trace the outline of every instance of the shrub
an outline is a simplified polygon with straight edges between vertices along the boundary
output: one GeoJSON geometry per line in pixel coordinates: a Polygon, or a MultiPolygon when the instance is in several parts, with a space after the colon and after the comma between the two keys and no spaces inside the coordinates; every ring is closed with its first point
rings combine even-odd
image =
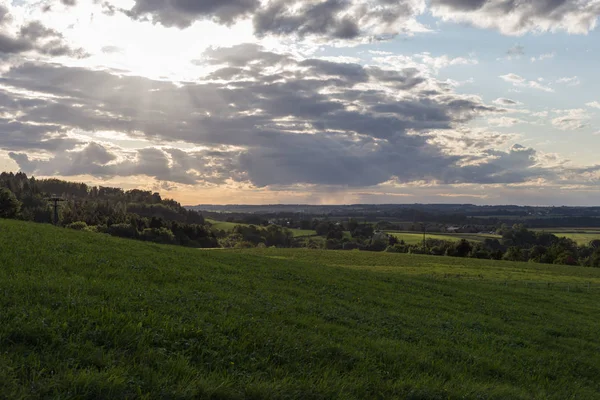
{"type": "Polygon", "coordinates": [[[110,235],[119,237],[128,238],[136,238],[138,235],[137,229],[130,224],[114,224],[109,227],[107,231],[110,235]]]}
{"type": "Polygon", "coordinates": [[[142,240],[150,241],[156,243],[167,244],[171,244],[175,242],[175,237],[171,230],[166,228],[162,227],[160,228],[147,228],[142,231],[141,236],[142,240]]]}
{"type": "Polygon", "coordinates": [[[16,197],[12,191],[6,188],[0,188],[0,217],[5,218],[16,218],[19,214],[21,208],[21,204],[16,197]]]}
{"type": "Polygon", "coordinates": [[[66,225],[66,228],[81,231],[86,230],[88,227],[87,223],[83,221],[79,221],[66,225]]]}

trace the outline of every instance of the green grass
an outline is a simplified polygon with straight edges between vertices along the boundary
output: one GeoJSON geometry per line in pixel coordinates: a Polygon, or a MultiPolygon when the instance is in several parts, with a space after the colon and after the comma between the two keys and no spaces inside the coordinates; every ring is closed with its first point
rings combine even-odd
{"type": "MultiPolygon", "coordinates": [[[[450,241],[460,241],[462,238],[474,242],[481,242],[488,238],[493,238],[500,239],[500,235],[484,234],[452,233],[426,233],[426,238],[450,241]]],[[[418,244],[423,242],[423,233],[393,231],[387,231],[385,232],[396,237],[400,240],[404,240],[405,244],[418,244]]]]}
{"type": "Polygon", "coordinates": [[[565,237],[573,240],[580,245],[585,245],[589,244],[592,240],[596,240],[600,239],[600,228],[550,228],[548,229],[533,229],[536,231],[541,231],[551,233],[559,237],[565,237]]]}
{"type": "MultiPolygon", "coordinates": [[[[219,221],[207,218],[206,221],[211,224],[212,228],[229,232],[233,230],[235,226],[240,225],[244,226],[248,226],[248,224],[241,224],[229,222],[219,221]]],[[[292,233],[294,237],[314,236],[317,233],[313,230],[289,229],[292,233]]]]}
{"type": "Polygon", "coordinates": [[[202,251],[116,239],[104,235],[3,220],[0,225],[0,398],[105,399],[145,398],[194,399],[600,399],[600,339],[597,327],[600,293],[514,287],[496,284],[507,277],[563,281],[599,281],[600,270],[582,268],[381,253],[315,251],[288,249],[202,251]],[[442,277],[448,273],[485,275],[481,281],[442,277]]]}
{"type": "Polygon", "coordinates": [[[211,227],[215,229],[227,231],[231,231],[233,230],[235,226],[240,225],[247,226],[249,226],[245,224],[241,224],[230,222],[220,221],[206,218],[205,221],[211,224],[211,227]]]}

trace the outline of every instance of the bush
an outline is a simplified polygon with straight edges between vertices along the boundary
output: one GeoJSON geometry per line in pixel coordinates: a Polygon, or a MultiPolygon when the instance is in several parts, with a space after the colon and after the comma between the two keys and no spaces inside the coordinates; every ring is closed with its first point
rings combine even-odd
{"type": "Polygon", "coordinates": [[[107,231],[110,235],[125,238],[136,238],[138,235],[137,229],[130,224],[114,224],[109,227],[107,231]]]}
{"type": "Polygon", "coordinates": [[[247,241],[240,241],[235,244],[234,248],[238,249],[242,249],[253,248],[256,246],[252,243],[247,241]]]}
{"type": "Polygon", "coordinates": [[[163,227],[161,228],[148,228],[143,230],[141,234],[142,240],[150,241],[155,243],[166,244],[171,244],[175,243],[175,237],[171,230],[163,227]]]}
{"type": "Polygon", "coordinates": [[[357,249],[359,248],[359,244],[355,242],[349,241],[343,243],[342,248],[344,250],[352,250],[357,249]]]}
{"type": "Polygon", "coordinates": [[[406,245],[402,244],[395,244],[397,245],[389,246],[385,249],[386,252],[397,253],[408,253],[408,249],[406,245]]]}
{"type": "Polygon", "coordinates": [[[16,218],[19,214],[21,208],[21,204],[16,197],[12,191],[6,188],[0,188],[0,217],[5,218],[16,218]]]}
{"type": "Polygon", "coordinates": [[[337,250],[342,249],[342,246],[341,241],[334,239],[328,239],[326,242],[326,246],[325,244],[326,249],[333,250],[337,250]]]}
{"type": "Polygon", "coordinates": [[[576,259],[573,255],[566,252],[561,254],[554,260],[554,264],[572,265],[573,266],[578,265],[578,261],[576,259]]]}
{"type": "Polygon", "coordinates": [[[70,224],[66,225],[66,228],[80,231],[87,230],[88,226],[86,222],[81,221],[77,221],[70,224]]]}

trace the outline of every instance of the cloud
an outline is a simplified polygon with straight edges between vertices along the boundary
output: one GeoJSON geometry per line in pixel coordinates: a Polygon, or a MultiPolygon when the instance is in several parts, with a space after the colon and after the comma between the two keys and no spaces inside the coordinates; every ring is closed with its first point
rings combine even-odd
{"type": "Polygon", "coordinates": [[[149,0],[136,0],[132,8],[125,13],[133,18],[138,19],[146,17],[150,17],[153,22],[161,24],[168,27],[175,27],[184,28],[189,27],[195,20],[212,19],[219,23],[230,24],[242,17],[256,11],[260,5],[259,0],[213,0],[191,1],[149,0]]]}
{"type": "Polygon", "coordinates": [[[583,128],[588,125],[589,116],[584,109],[569,109],[565,110],[553,110],[554,113],[559,115],[551,120],[552,125],[559,129],[564,130],[578,130],[583,128]]]}
{"type": "Polygon", "coordinates": [[[433,15],[447,21],[466,22],[480,28],[495,29],[506,35],[522,35],[532,31],[533,33],[563,31],[574,34],[584,34],[595,28],[600,9],[600,3],[594,0],[569,1],[565,0],[510,1],[504,0],[431,0],[430,7],[433,15]]]}
{"type": "Polygon", "coordinates": [[[590,102],[586,103],[586,106],[593,108],[595,108],[600,109],[600,102],[596,101],[592,101],[594,102],[590,102]]]}
{"type": "MultiPolygon", "coordinates": [[[[160,181],[184,184],[221,184],[235,182],[261,187],[300,184],[357,187],[378,185],[391,180],[398,182],[431,181],[448,183],[519,182],[548,172],[529,167],[517,172],[515,166],[504,160],[522,156],[519,150],[503,151],[480,147],[480,151],[467,154],[450,153],[429,136],[429,132],[450,132],[481,116],[502,115],[503,109],[483,103],[480,97],[455,93],[452,85],[421,73],[412,64],[391,69],[315,59],[298,59],[289,54],[272,52],[255,45],[242,45],[231,48],[212,49],[203,56],[215,69],[201,81],[179,84],[80,68],[30,63],[14,66],[4,76],[5,112],[19,114],[36,132],[0,138],[0,147],[12,151],[12,157],[22,168],[37,174],[88,174],[102,178],[118,176],[145,175],[160,181]],[[49,147],[37,158],[25,157],[27,144],[18,144],[25,138],[29,142],[50,140],[61,132],[68,138],[75,132],[92,132],[115,131],[132,137],[141,136],[160,146],[130,150],[92,141],[59,151],[49,147]],[[186,143],[187,150],[173,148],[173,143],[186,143]],[[512,165],[510,174],[502,172],[506,165],[512,165]]],[[[483,139],[494,143],[490,134],[483,139]]]]}
{"type": "Polygon", "coordinates": [[[517,118],[513,118],[502,116],[504,117],[489,118],[487,121],[489,125],[499,127],[510,127],[520,123],[526,122],[522,120],[517,118]]]}
{"type": "Polygon", "coordinates": [[[516,45],[508,50],[507,50],[506,54],[509,59],[514,58],[519,58],[524,55],[525,55],[525,48],[520,45],[516,45]]]}
{"type": "Polygon", "coordinates": [[[264,7],[258,10],[254,17],[253,21],[256,34],[260,36],[267,34],[279,35],[314,36],[337,39],[354,39],[360,36],[381,37],[387,37],[396,35],[400,33],[409,33],[414,30],[427,30],[415,21],[415,17],[424,11],[425,3],[421,0],[406,0],[392,1],[386,0],[364,1],[359,0],[351,1],[328,0],[316,2],[303,0],[289,1],[276,0],[270,2],[264,7]]]}
{"type": "Polygon", "coordinates": [[[420,70],[421,73],[429,75],[437,75],[443,69],[452,66],[471,66],[476,65],[480,62],[474,57],[451,57],[444,55],[436,57],[429,53],[425,52],[414,54],[409,56],[403,55],[379,55],[372,58],[373,62],[377,65],[394,68],[397,66],[405,67],[410,66],[416,70],[420,70]]]}
{"type": "Polygon", "coordinates": [[[499,98],[495,100],[494,99],[493,103],[499,106],[508,107],[520,106],[524,104],[518,101],[506,98],[499,98]]]}
{"type": "Polygon", "coordinates": [[[255,34],[260,37],[267,35],[276,36],[294,36],[299,38],[312,37],[322,40],[330,39],[343,40],[353,40],[360,37],[383,38],[403,33],[409,34],[416,31],[428,31],[414,18],[425,11],[425,0],[355,0],[351,1],[335,0],[273,0],[269,1],[249,0],[206,0],[193,2],[188,1],[152,0],[135,0],[133,8],[120,10],[136,20],[148,20],[169,27],[187,28],[197,21],[208,20],[228,25],[244,19],[251,19],[255,34]]]}
{"type": "Polygon", "coordinates": [[[241,20],[251,20],[257,35],[294,36],[302,38],[309,36],[319,39],[350,40],[358,38],[384,38],[396,35],[428,31],[416,18],[429,10],[434,16],[446,21],[465,22],[481,28],[495,29],[506,35],[522,35],[529,32],[548,32],[563,31],[576,34],[584,34],[593,29],[600,11],[600,4],[594,0],[567,1],[563,0],[510,1],[504,0],[395,0],[214,0],[190,1],[156,0],[135,0],[131,8],[123,9],[108,1],[102,2],[105,14],[113,14],[118,10],[137,20],[148,20],[169,27],[187,28],[196,21],[209,20],[219,23],[229,25],[241,20]]]}
{"type": "Polygon", "coordinates": [[[552,53],[548,53],[542,54],[536,57],[531,57],[531,59],[530,59],[532,63],[536,62],[540,62],[546,60],[554,58],[556,54],[553,51],[552,53]]]}
{"type": "Polygon", "coordinates": [[[542,85],[539,81],[529,81],[522,77],[514,73],[510,73],[505,75],[501,75],[500,78],[507,82],[512,83],[516,87],[526,87],[538,90],[549,92],[554,92],[554,89],[547,86],[542,85]]]}
{"type": "Polygon", "coordinates": [[[78,58],[86,57],[87,55],[83,50],[71,47],[66,41],[62,33],[45,26],[39,21],[29,21],[20,26],[12,26],[13,18],[9,11],[5,6],[0,4],[0,24],[4,25],[0,33],[0,54],[6,55],[10,55],[26,53],[36,53],[49,56],[66,56],[78,58]],[[11,33],[10,31],[16,29],[16,31],[11,33]]]}
{"type": "Polygon", "coordinates": [[[576,86],[581,84],[581,83],[580,79],[576,76],[572,76],[574,77],[567,77],[559,78],[556,82],[560,84],[564,84],[568,86],[576,86]]]}

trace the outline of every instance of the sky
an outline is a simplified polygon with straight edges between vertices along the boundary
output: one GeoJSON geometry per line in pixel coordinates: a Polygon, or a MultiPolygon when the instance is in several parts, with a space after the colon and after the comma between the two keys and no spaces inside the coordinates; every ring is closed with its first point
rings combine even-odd
{"type": "Polygon", "coordinates": [[[599,0],[82,0],[0,1],[0,170],[25,172],[38,178],[53,177],[95,185],[152,190],[185,204],[259,204],[450,203],[546,205],[600,205],[600,81],[596,78],[600,63],[599,0]]]}

